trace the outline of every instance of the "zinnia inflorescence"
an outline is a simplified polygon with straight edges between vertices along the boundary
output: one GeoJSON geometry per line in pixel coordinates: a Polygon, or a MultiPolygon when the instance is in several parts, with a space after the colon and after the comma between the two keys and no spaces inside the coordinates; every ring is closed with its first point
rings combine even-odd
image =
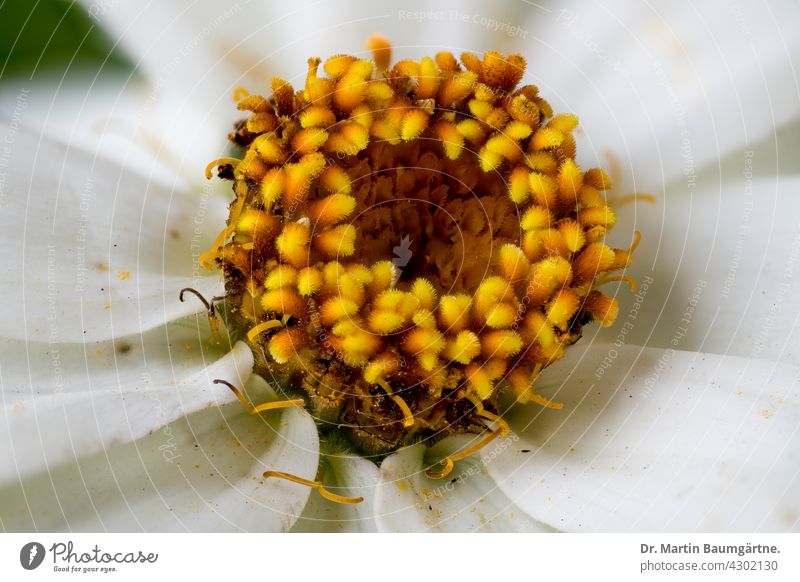
{"type": "Polygon", "coordinates": [[[638,240],[628,249],[614,249],[604,241],[616,219],[606,196],[612,181],[602,168],[583,170],[575,163],[577,116],[554,113],[533,84],[518,87],[526,66],[523,56],[489,52],[484,55],[442,53],[418,61],[404,60],[391,65],[388,41],[371,38],[374,61],[347,55],[309,59],[305,87],[298,91],[281,78],[274,78],[269,99],[238,88],[234,95],[239,110],[250,112],[229,137],[242,150],[241,157],[215,159],[206,172],[234,182],[229,222],[201,263],[222,268],[226,282],[225,319],[231,333],[245,337],[256,357],[256,370],[296,397],[269,407],[308,405],[322,432],[341,431],[364,454],[383,455],[411,442],[462,433],[485,434],[476,445],[445,459],[431,476],[445,476],[457,461],[508,430],[496,407],[499,394],[508,389],[518,401],[560,407],[533,391],[537,375],[580,338],[583,326],[595,321],[608,327],[618,314],[617,301],[596,289],[605,282],[628,278],[608,274],[627,268],[638,240]]]}

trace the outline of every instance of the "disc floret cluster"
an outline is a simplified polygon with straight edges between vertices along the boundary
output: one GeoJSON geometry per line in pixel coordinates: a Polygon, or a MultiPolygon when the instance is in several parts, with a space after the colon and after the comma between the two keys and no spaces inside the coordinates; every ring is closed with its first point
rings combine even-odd
{"type": "Polygon", "coordinates": [[[438,53],[434,57],[390,63],[390,48],[379,39],[374,41],[374,60],[347,55],[309,59],[305,85],[300,90],[275,77],[268,98],[236,90],[237,107],[247,114],[229,138],[242,149],[241,157],[216,159],[207,170],[233,182],[234,197],[227,226],[202,260],[206,266],[219,265],[225,276],[228,320],[246,336],[262,373],[300,391],[322,427],[342,429],[363,452],[383,454],[413,440],[466,432],[497,436],[507,428],[495,409],[499,393],[507,390],[519,401],[559,407],[533,391],[537,375],[580,337],[583,326],[595,320],[606,327],[617,317],[618,302],[596,288],[630,263],[633,249],[615,249],[604,242],[617,217],[605,200],[612,181],[600,167],[584,171],[575,163],[577,116],[555,114],[534,85],[520,85],[526,62],[520,55],[438,53]]]}

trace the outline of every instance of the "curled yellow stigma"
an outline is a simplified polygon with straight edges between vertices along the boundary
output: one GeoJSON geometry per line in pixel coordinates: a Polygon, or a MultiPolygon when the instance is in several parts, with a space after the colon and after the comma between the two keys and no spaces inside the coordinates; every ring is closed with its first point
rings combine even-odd
{"type": "Polygon", "coordinates": [[[657,202],[655,196],[645,193],[635,193],[627,195],[621,196],[612,199],[609,203],[616,207],[620,207],[635,202],[639,202],[643,201],[652,204],[656,204],[657,202]]]}
{"type": "Polygon", "coordinates": [[[241,160],[235,158],[223,157],[215,160],[208,164],[205,171],[205,175],[207,179],[211,179],[213,175],[213,170],[218,167],[227,166],[236,166],[241,160]]]}
{"type": "Polygon", "coordinates": [[[414,417],[407,403],[399,396],[394,394],[392,389],[384,379],[378,379],[377,382],[400,408],[404,417],[403,424],[406,428],[414,425],[414,417]]]}
{"type": "Polygon", "coordinates": [[[221,343],[222,340],[219,329],[219,324],[220,320],[214,305],[215,301],[225,299],[222,297],[214,297],[209,301],[198,291],[193,288],[184,288],[179,293],[179,301],[184,303],[184,295],[188,292],[196,296],[201,302],[207,310],[207,315],[212,336],[215,343],[221,343]]]}
{"type": "Polygon", "coordinates": [[[278,478],[282,479],[312,488],[325,498],[336,503],[345,504],[357,504],[363,502],[364,498],[360,496],[355,498],[342,496],[334,493],[325,488],[321,481],[313,481],[288,473],[277,471],[267,471],[262,474],[265,479],[274,478],[278,478]]]}
{"type": "Polygon", "coordinates": [[[279,327],[283,327],[283,322],[276,320],[269,320],[258,324],[252,328],[247,332],[247,338],[251,343],[255,343],[258,336],[265,331],[279,327]]]}
{"type": "Polygon", "coordinates": [[[490,431],[476,443],[452,455],[443,458],[440,463],[444,467],[438,471],[430,469],[426,470],[426,475],[432,478],[439,479],[445,477],[451,473],[454,468],[454,463],[478,452],[497,438],[508,434],[510,429],[507,423],[501,418],[496,415],[484,411],[479,415],[494,421],[499,426],[495,429],[490,431]]]}
{"type": "Polygon", "coordinates": [[[628,283],[629,286],[632,293],[636,293],[638,288],[638,282],[630,276],[626,275],[621,275],[617,276],[606,276],[599,278],[596,282],[596,286],[600,286],[612,282],[619,281],[628,283]]]}
{"type": "Polygon", "coordinates": [[[218,235],[215,239],[210,250],[200,255],[198,264],[208,270],[213,270],[213,261],[219,258],[219,250],[227,237],[231,234],[232,230],[230,227],[225,227],[218,235]]]}
{"type": "Polygon", "coordinates": [[[521,83],[527,65],[522,55],[438,53],[421,59],[392,61],[391,45],[381,36],[369,40],[372,60],[345,54],[307,60],[305,81],[299,88],[277,77],[264,97],[238,88],[233,97],[244,116],[230,136],[239,156],[214,160],[206,171],[234,183],[229,221],[200,264],[220,267],[226,281],[226,322],[245,337],[256,355],[256,371],[285,386],[304,391],[308,407],[323,429],[341,431],[362,451],[384,455],[409,442],[461,433],[483,434],[477,444],[446,459],[432,476],[445,476],[458,461],[509,431],[506,422],[496,414],[498,394],[509,388],[520,403],[531,402],[556,410],[564,406],[532,391],[541,370],[561,358],[589,324],[611,325],[620,309],[616,299],[598,289],[612,280],[637,285],[625,272],[640,241],[640,233],[628,249],[613,247],[607,237],[618,221],[615,208],[632,201],[651,201],[650,195],[613,196],[610,174],[601,168],[583,169],[576,160],[576,115],[555,113],[536,86],[521,83]]]}
{"type": "Polygon", "coordinates": [[[264,403],[254,406],[249,402],[239,388],[227,381],[222,379],[215,379],[212,383],[226,385],[235,395],[247,412],[251,415],[255,415],[261,412],[279,409],[295,407],[299,407],[304,405],[304,399],[294,399],[264,403]]]}

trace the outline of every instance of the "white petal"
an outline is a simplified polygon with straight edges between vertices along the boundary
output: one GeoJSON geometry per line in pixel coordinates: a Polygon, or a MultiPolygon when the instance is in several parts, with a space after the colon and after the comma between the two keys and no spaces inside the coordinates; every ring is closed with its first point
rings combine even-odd
{"type": "Polygon", "coordinates": [[[528,76],[557,110],[578,113],[588,143],[578,149],[587,165],[603,163],[603,151],[611,148],[621,159],[628,177],[625,189],[661,191],[663,184],[697,172],[700,168],[773,133],[775,129],[799,117],[800,101],[794,80],[800,40],[789,24],[800,19],[800,9],[795,2],[764,2],[729,4],[721,1],[698,3],[682,0],[653,6],[620,0],[598,3],[571,1],[550,12],[535,10],[523,25],[531,30],[531,39],[520,38],[517,44],[529,58],[528,76]]]}
{"type": "MultiPolygon", "coordinates": [[[[174,422],[142,439],[84,459],[77,465],[66,466],[0,490],[0,523],[9,531],[51,530],[94,531],[284,531],[289,529],[306,502],[311,489],[284,480],[274,479],[263,480],[261,474],[267,469],[287,472],[312,480],[317,470],[319,446],[315,424],[303,409],[292,409],[252,417],[243,412],[240,403],[205,410],[174,422]]],[[[247,389],[253,399],[275,396],[263,381],[254,377],[247,389]]]]}
{"type": "Polygon", "coordinates": [[[159,2],[157,6],[144,6],[132,0],[121,0],[99,10],[96,3],[82,0],[99,23],[109,30],[159,88],[170,89],[195,105],[208,103],[213,107],[226,100],[234,85],[268,81],[270,74],[278,74],[302,84],[306,71],[305,60],[312,55],[326,58],[343,52],[370,55],[365,48],[365,40],[374,33],[383,33],[401,47],[395,54],[398,59],[430,55],[443,48],[457,50],[477,50],[504,49],[514,36],[484,21],[481,17],[513,25],[523,19],[530,6],[516,2],[499,2],[488,8],[477,0],[440,2],[434,9],[423,0],[413,0],[400,6],[388,0],[349,4],[343,11],[341,3],[300,0],[284,6],[255,2],[223,6],[211,0],[199,0],[190,6],[170,0],[159,2]],[[419,39],[430,39],[437,44],[427,49],[419,44],[419,39]],[[483,48],[472,47],[469,43],[485,38],[487,43],[483,48]]]}
{"type": "MultiPolygon", "coordinates": [[[[228,128],[220,128],[203,143],[198,143],[214,153],[193,157],[195,144],[186,144],[181,133],[164,133],[165,121],[172,122],[178,105],[165,97],[154,100],[144,79],[125,70],[105,68],[99,71],[84,70],[71,72],[63,83],[56,83],[51,76],[45,75],[32,79],[21,77],[7,80],[0,89],[0,115],[8,119],[23,119],[25,127],[124,166],[160,182],[168,184],[179,183],[204,192],[217,187],[221,181],[205,181],[204,169],[224,142],[228,128]]],[[[230,193],[230,186],[227,182],[223,189],[230,193]]]]}
{"type": "Polygon", "coordinates": [[[0,442],[0,482],[13,481],[39,470],[55,467],[62,463],[140,438],[188,414],[205,408],[230,402],[237,398],[228,387],[211,383],[218,378],[240,386],[250,377],[254,358],[246,344],[239,341],[226,356],[214,361],[187,355],[187,361],[182,361],[186,337],[170,338],[168,333],[152,333],[141,342],[145,347],[135,353],[116,355],[113,344],[102,346],[103,357],[89,356],[85,346],[36,344],[17,346],[6,343],[2,358],[4,362],[16,357],[24,364],[7,372],[5,362],[2,369],[3,402],[0,411],[0,425],[7,434],[0,442]],[[21,369],[25,364],[35,366],[28,375],[21,369]],[[102,369],[116,360],[119,367],[102,369]],[[172,360],[170,349],[179,350],[172,360]],[[81,355],[85,358],[80,371],[81,355]]]}
{"type": "MultiPolygon", "coordinates": [[[[735,167],[725,171],[739,174],[739,178],[726,180],[721,186],[710,186],[692,195],[676,192],[662,199],[657,207],[643,206],[620,215],[618,229],[641,229],[643,237],[629,273],[641,283],[639,294],[633,296],[625,285],[615,294],[621,303],[618,323],[597,335],[605,341],[619,340],[632,344],[753,357],[800,364],[800,283],[796,275],[800,268],[800,233],[797,226],[797,194],[800,190],[800,177],[747,180],[764,165],[757,155],[749,171],[744,159],[735,160],[735,167]]],[[[611,286],[603,288],[608,292],[615,291],[611,286]]],[[[587,330],[587,335],[599,330],[587,330]]]]}
{"type": "MultiPolygon", "coordinates": [[[[208,298],[223,291],[219,274],[208,275],[198,264],[198,256],[209,248],[212,239],[224,227],[225,203],[215,197],[196,197],[173,192],[136,175],[70,147],[16,130],[5,176],[5,197],[0,217],[5,243],[0,250],[0,290],[6,307],[0,317],[0,336],[37,341],[60,342],[98,340],[140,332],[203,309],[202,304],[191,297],[184,303],[178,302],[178,292],[185,287],[194,287],[208,298]]],[[[0,123],[0,132],[9,127],[0,123]]]]}
{"type": "Polygon", "coordinates": [[[718,1],[694,5],[687,0],[653,7],[618,0],[594,5],[575,1],[553,8],[511,0],[482,4],[446,2],[433,8],[420,0],[399,6],[386,0],[350,5],[344,11],[339,3],[302,0],[285,7],[256,2],[228,6],[206,0],[187,5],[171,1],[145,5],[131,0],[122,0],[98,9],[99,3],[84,0],[90,13],[127,51],[152,80],[146,103],[158,105],[174,96],[173,114],[159,121],[163,136],[179,136],[188,155],[180,163],[189,167],[198,159],[215,157],[223,146],[219,137],[238,116],[229,103],[230,90],[237,85],[268,87],[269,76],[277,72],[299,86],[304,81],[306,57],[363,51],[363,40],[374,31],[393,37],[399,58],[414,58],[443,49],[483,52],[491,48],[522,53],[530,60],[526,80],[539,85],[558,110],[578,112],[590,141],[581,153],[587,164],[603,163],[602,152],[610,147],[622,158],[629,178],[625,188],[655,189],[764,136],[798,116],[800,105],[795,85],[784,80],[794,78],[793,58],[800,44],[790,25],[800,14],[794,2],[727,6],[718,1]],[[420,46],[420,39],[432,39],[432,46],[420,46]]]}
{"type": "Polygon", "coordinates": [[[456,452],[475,440],[466,434],[445,439],[430,449],[427,456],[425,444],[418,444],[402,449],[386,458],[382,463],[376,498],[376,520],[380,532],[468,532],[477,531],[526,532],[551,531],[548,527],[531,519],[504,495],[486,472],[476,455],[457,462],[451,474],[441,479],[431,479],[424,473],[432,464],[424,462],[426,456],[434,460],[456,452]]]}
{"type": "MultiPolygon", "coordinates": [[[[457,3],[451,0],[437,6],[435,18],[416,18],[411,15],[431,13],[430,5],[422,0],[415,0],[400,7],[388,0],[348,5],[343,11],[341,3],[301,0],[285,6],[263,2],[248,2],[229,5],[207,0],[185,3],[168,0],[146,5],[134,0],[121,0],[103,6],[91,0],[81,0],[90,15],[128,52],[137,68],[148,77],[150,86],[142,90],[144,105],[136,116],[124,115],[125,110],[115,107],[111,117],[123,115],[132,132],[156,134],[158,147],[175,151],[174,161],[159,152],[155,153],[179,174],[199,176],[206,162],[224,154],[226,135],[234,122],[244,117],[231,102],[231,91],[240,85],[254,93],[269,94],[272,76],[281,75],[299,88],[304,84],[309,56],[325,58],[345,52],[372,58],[364,43],[369,36],[378,32],[388,35],[398,45],[396,58],[418,58],[444,48],[460,51],[475,38],[489,38],[480,51],[507,47],[510,36],[475,22],[464,23],[463,18],[487,13],[477,0],[457,3]],[[435,39],[435,46],[420,46],[418,39],[435,39]]],[[[491,16],[502,22],[518,23],[527,8],[524,3],[508,2],[492,7],[491,16]]],[[[134,91],[125,86],[121,101],[134,91]]]]}
{"type": "MultiPolygon", "coordinates": [[[[400,5],[390,0],[378,0],[366,3],[353,3],[344,11],[341,3],[300,0],[279,15],[271,14],[268,22],[275,22],[277,26],[267,25],[251,20],[248,38],[244,42],[258,51],[257,42],[263,47],[268,35],[273,52],[266,56],[268,64],[297,85],[305,81],[305,69],[297,63],[302,63],[310,56],[318,56],[324,59],[340,53],[355,54],[371,60],[372,54],[366,48],[365,42],[371,35],[379,33],[389,38],[393,46],[393,61],[431,57],[438,51],[449,50],[458,55],[463,51],[507,50],[511,48],[515,37],[499,27],[503,24],[518,25],[531,11],[530,5],[514,1],[498,2],[489,7],[479,0],[443,0],[434,6],[424,0],[411,0],[400,5]],[[497,29],[487,21],[497,22],[497,29]]],[[[248,13],[254,9],[248,6],[248,13]]]]}
{"type": "Polygon", "coordinates": [[[297,532],[377,532],[374,516],[374,500],[379,471],[377,466],[370,460],[354,455],[330,455],[324,461],[328,468],[323,479],[324,485],[334,493],[348,497],[364,497],[363,501],[356,504],[342,504],[329,501],[317,494],[312,494],[301,516],[295,524],[292,531],[297,532]]]}
{"type": "Polygon", "coordinates": [[[757,360],[643,348],[594,345],[583,351],[574,346],[572,355],[543,373],[537,389],[552,399],[566,403],[563,410],[538,409],[534,404],[513,409],[509,420],[521,439],[495,459],[483,459],[501,490],[533,517],[565,531],[784,531],[798,528],[800,513],[800,405],[798,394],[799,368],[757,360]]]}
{"type": "Polygon", "coordinates": [[[105,4],[82,0],[90,16],[97,24],[105,29],[122,50],[127,52],[137,70],[148,77],[149,86],[143,93],[142,115],[147,117],[134,126],[135,131],[156,129],[160,147],[167,146],[177,150],[179,170],[192,169],[188,172],[199,176],[206,163],[222,155],[226,144],[225,138],[234,121],[243,117],[231,101],[233,87],[243,85],[252,88],[269,86],[269,79],[264,66],[265,44],[255,53],[240,45],[241,33],[249,18],[256,18],[259,26],[268,26],[268,12],[262,2],[226,5],[210,2],[194,2],[190,4],[172,1],[143,4],[134,0],[121,0],[105,4]],[[153,117],[158,121],[158,126],[152,127],[153,117]]]}
{"type": "Polygon", "coordinates": [[[140,386],[147,381],[151,384],[164,385],[194,374],[229,352],[229,345],[213,343],[206,315],[198,315],[180,320],[136,336],[126,336],[100,342],[68,343],[62,344],[0,339],[0,374],[2,378],[2,404],[6,405],[64,392],[80,392],[89,388],[99,391],[121,388],[132,389],[140,386]]]}

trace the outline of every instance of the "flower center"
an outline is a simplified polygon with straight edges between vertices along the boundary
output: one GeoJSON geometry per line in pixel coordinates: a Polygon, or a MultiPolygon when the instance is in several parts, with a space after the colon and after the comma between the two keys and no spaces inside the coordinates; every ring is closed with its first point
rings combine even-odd
{"type": "MultiPolygon", "coordinates": [[[[594,320],[610,326],[618,311],[617,301],[595,289],[614,278],[606,274],[627,267],[634,249],[613,249],[603,241],[617,219],[604,197],[612,182],[601,168],[582,171],[575,162],[575,115],[555,115],[533,85],[517,87],[526,66],[523,57],[489,52],[482,59],[466,52],[459,61],[450,53],[390,65],[388,45],[377,42],[374,61],[343,55],[328,59],[319,74],[320,59],[311,59],[304,89],[297,91],[280,78],[274,79],[269,99],[236,90],[238,109],[250,112],[229,137],[244,150],[241,157],[216,159],[207,170],[233,182],[234,195],[228,224],[202,261],[220,265],[225,276],[228,324],[243,331],[256,356],[258,371],[286,389],[303,394],[322,430],[344,431],[363,453],[383,455],[410,441],[465,432],[486,434],[483,444],[508,430],[495,411],[500,391],[510,390],[519,401],[561,407],[533,392],[536,376],[580,337],[582,326],[594,320]]],[[[458,455],[445,461],[438,476],[448,473],[458,455]]]]}

